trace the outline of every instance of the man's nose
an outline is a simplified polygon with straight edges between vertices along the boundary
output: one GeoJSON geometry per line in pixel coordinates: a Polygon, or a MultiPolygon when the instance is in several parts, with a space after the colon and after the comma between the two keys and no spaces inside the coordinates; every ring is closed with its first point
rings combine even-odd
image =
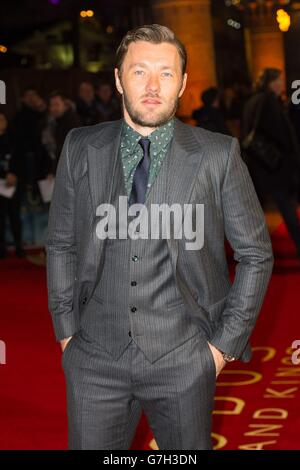
{"type": "Polygon", "coordinates": [[[151,74],[147,82],[147,89],[150,91],[158,91],[160,87],[159,77],[155,74],[151,74]]]}

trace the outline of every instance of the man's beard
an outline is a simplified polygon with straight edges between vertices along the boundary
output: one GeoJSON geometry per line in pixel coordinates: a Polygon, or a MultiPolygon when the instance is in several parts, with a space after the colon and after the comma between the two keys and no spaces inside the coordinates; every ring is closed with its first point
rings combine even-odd
{"type": "Polygon", "coordinates": [[[154,128],[163,125],[169,121],[175,114],[179,104],[179,98],[177,97],[174,102],[171,108],[168,109],[159,113],[155,116],[151,118],[147,118],[146,114],[144,114],[136,109],[126,94],[126,93],[123,89],[123,98],[122,102],[123,108],[125,107],[131,119],[135,124],[145,127],[152,127],[154,128]]]}

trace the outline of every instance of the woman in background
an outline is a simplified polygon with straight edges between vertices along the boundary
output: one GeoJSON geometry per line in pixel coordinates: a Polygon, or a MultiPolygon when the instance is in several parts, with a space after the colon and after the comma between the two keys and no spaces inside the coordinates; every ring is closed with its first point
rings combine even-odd
{"type": "Polygon", "coordinates": [[[271,196],[283,218],[296,247],[298,257],[300,258],[300,225],[297,214],[297,207],[295,201],[300,170],[299,150],[295,133],[285,109],[281,98],[284,87],[281,70],[268,68],[262,71],[255,85],[255,92],[245,105],[243,119],[243,133],[245,138],[255,126],[257,134],[263,136],[264,142],[269,143],[274,152],[265,153],[264,162],[258,155],[252,154],[247,159],[248,167],[258,194],[262,201],[266,196],[271,196]],[[274,169],[274,153],[281,157],[278,161],[278,166],[274,169]],[[271,162],[268,167],[267,156],[271,162]]]}

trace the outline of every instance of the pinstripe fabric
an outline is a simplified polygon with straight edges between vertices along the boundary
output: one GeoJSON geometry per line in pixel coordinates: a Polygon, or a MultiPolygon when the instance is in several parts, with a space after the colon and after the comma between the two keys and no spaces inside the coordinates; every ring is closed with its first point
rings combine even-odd
{"type": "Polygon", "coordinates": [[[208,448],[209,415],[213,396],[215,370],[207,339],[220,349],[245,361],[251,358],[250,336],[260,310],[272,270],[273,260],[270,240],[263,214],[247,169],[240,156],[237,139],[183,124],[175,118],[174,135],[167,155],[146,201],[148,205],[155,202],[184,205],[189,202],[205,204],[204,246],[200,251],[185,250],[185,239],[151,240],[100,240],[96,235],[96,210],[100,203],[115,203],[120,194],[126,194],[119,155],[122,120],[73,130],[68,135],[60,158],[50,212],[46,244],[49,305],[57,340],[74,335],[62,356],[66,373],[71,446],[75,448],[106,448],[126,448],[128,441],[125,436],[132,434],[142,403],[162,448],[208,448]],[[238,263],[234,284],[230,283],[224,248],[225,235],[231,243],[238,263]],[[137,287],[130,287],[130,280],[137,280],[137,287]],[[138,255],[138,262],[132,262],[132,255],[138,255]],[[133,370],[136,378],[128,383],[133,370]],[[133,306],[137,307],[135,314],[129,309],[133,306]],[[127,336],[129,327],[133,336],[127,336]]]}
{"type": "MultiPolygon", "coordinates": [[[[238,143],[236,139],[183,124],[175,117],[174,135],[170,151],[171,163],[167,180],[166,202],[183,204],[189,202],[205,203],[205,233],[204,248],[197,251],[188,251],[184,249],[185,240],[168,240],[170,258],[177,284],[190,314],[204,329],[216,346],[246,361],[251,358],[251,349],[248,341],[261,307],[273,266],[273,257],[270,240],[263,214],[247,169],[240,156],[238,143]],[[235,258],[239,261],[236,281],[231,289],[224,250],[224,232],[235,252],[235,258]]],[[[114,183],[119,177],[118,155],[121,133],[121,120],[71,131],[66,140],[59,163],[54,191],[49,216],[48,233],[46,241],[49,305],[57,340],[72,335],[79,328],[82,315],[100,279],[103,266],[105,241],[99,240],[96,235],[96,209],[99,204],[112,201],[114,183]]]]}
{"type": "MultiPolygon", "coordinates": [[[[92,296],[81,317],[81,326],[90,337],[97,341],[116,359],[121,355],[131,338],[135,340],[150,361],[153,362],[185,341],[199,330],[199,326],[189,316],[176,283],[170,260],[167,241],[161,237],[157,239],[150,239],[150,225],[149,223],[147,239],[130,240],[108,239],[105,248],[105,258],[100,280],[97,285],[92,296]],[[130,286],[133,279],[137,286],[130,286]],[[131,337],[127,336],[130,330],[131,337]],[[136,309],[133,313],[131,307],[136,309]]],[[[167,178],[170,166],[170,152],[166,156],[145,203],[150,212],[151,204],[161,204],[166,198],[167,178]]],[[[125,195],[125,188],[119,163],[115,173],[111,202],[117,207],[119,194],[125,195]]]]}
{"type": "Polygon", "coordinates": [[[62,363],[66,378],[69,427],[69,449],[84,449],[102,450],[107,449],[129,449],[143,408],[160,450],[176,450],[211,449],[211,417],[215,387],[215,367],[213,358],[204,336],[199,332],[180,346],[164,356],[152,365],[134,341],[130,343],[118,360],[114,360],[100,345],[87,336],[85,332],[79,331],[70,341],[62,357],[62,363]]]}

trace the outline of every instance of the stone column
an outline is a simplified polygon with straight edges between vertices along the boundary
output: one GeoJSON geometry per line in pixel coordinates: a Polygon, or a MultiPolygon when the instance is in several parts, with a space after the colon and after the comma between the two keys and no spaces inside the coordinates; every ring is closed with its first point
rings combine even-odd
{"type": "Polygon", "coordinates": [[[284,81],[285,83],[285,58],[283,33],[280,30],[276,18],[276,13],[272,1],[261,2],[253,3],[247,12],[247,26],[245,29],[245,39],[247,59],[250,77],[255,80],[262,69],[268,67],[282,69],[284,81]]]}
{"type": "Polygon", "coordinates": [[[211,12],[210,0],[154,0],[152,6],[153,10],[154,22],[169,27],[184,44],[187,50],[188,56],[188,63],[187,67],[188,79],[186,89],[180,101],[180,105],[177,114],[184,120],[188,122],[193,109],[198,108],[201,102],[200,97],[201,92],[206,88],[216,85],[216,71],[211,12]]]}

